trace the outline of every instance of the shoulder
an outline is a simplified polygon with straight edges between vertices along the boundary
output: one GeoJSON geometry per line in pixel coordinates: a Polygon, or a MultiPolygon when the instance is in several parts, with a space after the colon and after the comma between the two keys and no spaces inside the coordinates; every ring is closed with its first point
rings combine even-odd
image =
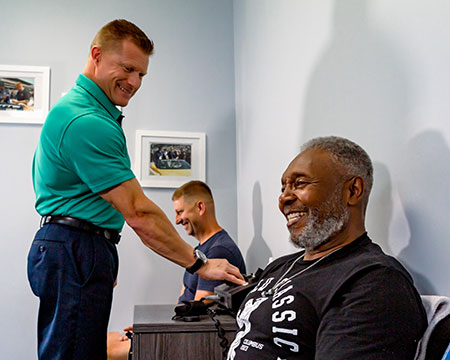
{"type": "Polygon", "coordinates": [[[210,239],[212,244],[212,246],[218,246],[223,245],[236,246],[235,242],[226,231],[227,230],[222,229],[211,237],[210,239]]]}
{"type": "Polygon", "coordinates": [[[356,272],[362,272],[367,273],[375,269],[385,269],[400,274],[412,283],[412,279],[410,275],[403,265],[395,258],[384,253],[380,246],[374,243],[367,237],[360,242],[354,246],[344,247],[341,255],[337,252],[336,257],[337,263],[343,272],[347,272],[350,275],[356,272]]]}
{"type": "Polygon", "coordinates": [[[222,229],[207,240],[204,244],[204,250],[211,252],[215,252],[223,250],[227,250],[229,251],[238,249],[238,246],[225,230],[222,229]]]}
{"type": "Polygon", "coordinates": [[[69,122],[64,130],[62,144],[62,146],[69,146],[69,149],[79,149],[79,151],[86,149],[90,149],[99,154],[108,153],[120,153],[126,145],[125,136],[119,126],[114,126],[110,120],[93,113],[89,113],[73,119],[69,122]]]}
{"type": "Polygon", "coordinates": [[[73,119],[94,114],[100,118],[106,118],[113,119],[108,109],[107,105],[109,105],[114,108],[113,111],[120,112],[112,104],[103,104],[100,99],[97,98],[98,95],[106,96],[92,81],[80,75],[75,86],[71,88],[67,94],[59,99],[55,105],[51,109],[50,113],[55,112],[61,113],[67,117],[73,119]],[[99,91],[102,94],[98,94],[99,91]]]}
{"type": "Polygon", "coordinates": [[[75,117],[72,121],[70,126],[75,129],[90,130],[97,130],[106,131],[110,133],[121,133],[123,132],[118,123],[116,124],[114,119],[109,117],[104,114],[94,111],[90,111],[79,115],[75,117]]]}
{"type": "Polygon", "coordinates": [[[229,260],[237,256],[241,257],[240,251],[236,243],[230,237],[225,230],[221,230],[215,234],[199,247],[208,257],[213,258],[225,258],[229,260]]]}
{"type": "Polygon", "coordinates": [[[316,287],[312,282],[308,282],[306,286],[307,290],[315,295],[324,305],[332,303],[335,296],[345,293],[359,294],[362,296],[374,297],[377,292],[388,295],[389,291],[405,293],[416,298],[417,294],[412,278],[406,269],[394,258],[384,253],[379,246],[373,243],[368,238],[363,241],[352,246],[342,248],[334,254],[317,266],[315,271],[309,272],[305,274],[305,278],[310,280],[314,277],[315,283],[319,282],[324,285],[320,287],[316,287]]]}
{"type": "Polygon", "coordinates": [[[50,111],[46,122],[55,122],[61,125],[69,125],[74,119],[93,118],[106,118],[107,112],[103,109],[99,105],[92,96],[83,89],[78,86],[75,86],[64,96],[57,101],[50,111]]]}

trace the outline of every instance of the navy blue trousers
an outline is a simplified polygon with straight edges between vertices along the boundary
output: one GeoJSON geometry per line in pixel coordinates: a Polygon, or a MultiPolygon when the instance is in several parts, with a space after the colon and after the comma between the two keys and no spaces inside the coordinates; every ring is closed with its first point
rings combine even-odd
{"type": "Polygon", "coordinates": [[[36,232],[28,257],[28,277],[33,293],[40,298],[38,321],[38,352],[40,360],[87,359],[106,360],[106,346],[107,330],[112,301],[113,289],[118,270],[118,257],[116,247],[101,236],[63,225],[55,224],[46,224],[36,232]]]}

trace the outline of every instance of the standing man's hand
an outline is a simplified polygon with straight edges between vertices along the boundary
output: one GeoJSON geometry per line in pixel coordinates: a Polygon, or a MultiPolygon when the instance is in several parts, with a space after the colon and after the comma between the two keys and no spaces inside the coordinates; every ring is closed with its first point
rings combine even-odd
{"type": "Polygon", "coordinates": [[[237,267],[231,264],[225,259],[210,259],[196,272],[199,276],[206,280],[222,280],[231,282],[236,284],[241,285],[245,283],[244,279],[237,267]]]}

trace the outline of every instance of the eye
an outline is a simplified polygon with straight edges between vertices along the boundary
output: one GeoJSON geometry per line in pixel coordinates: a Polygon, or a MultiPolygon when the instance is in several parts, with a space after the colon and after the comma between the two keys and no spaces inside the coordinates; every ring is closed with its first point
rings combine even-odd
{"type": "Polygon", "coordinates": [[[128,73],[132,72],[132,69],[131,68],[127,66],[123,66],[124,71],[128,73]]]}
{"type": "Polygon", "coordinates": [[[303,187],[308,184],[308,182],[303,180],[304,179],[297,179],[294,184],[295,188],[299,188],[303,187]]]}

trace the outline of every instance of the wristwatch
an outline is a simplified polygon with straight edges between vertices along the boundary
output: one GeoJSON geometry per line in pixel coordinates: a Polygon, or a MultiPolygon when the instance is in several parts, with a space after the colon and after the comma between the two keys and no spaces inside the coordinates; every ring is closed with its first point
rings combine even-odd
{"type": "Polygon", "coordinates": [[[201,251],[197,249],[194,250],[194,255],[196,259],[196,262],[190,267],[185,269],[191,274],[193,274],[197,271],[204,265],[206,264],[208,260],[205,254],[201,251]]]}

